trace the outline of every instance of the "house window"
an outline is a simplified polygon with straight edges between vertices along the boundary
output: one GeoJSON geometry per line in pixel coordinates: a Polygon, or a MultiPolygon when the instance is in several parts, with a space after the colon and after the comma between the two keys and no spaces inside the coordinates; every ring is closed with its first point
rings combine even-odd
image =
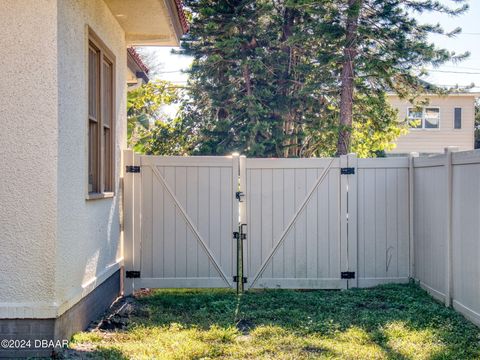
{"type": "Polygon", "coordinates": [[[114,124],[115,126],[114,102],[115,104],[114,92],[115,64],[113,55],[98,38],[98,37],[90,31],[88,51],[88,193],[91,195],[105,195],[114,191],[115,155],[114,124]]]}
{"type": "Polygon", "coordinates": [[[462,127],[462,108],[455,108],[454,111],[454,129],[461,129],[462,127]]]}
{"type": "Polygon", "coordinates": [[[440,109],[437,107],[419,107],[415,108],[408,108],[407,114],[407,118],[409,122],[411,128],[416,129],[434,129],[439,128],[440,116],[440,109]]]}

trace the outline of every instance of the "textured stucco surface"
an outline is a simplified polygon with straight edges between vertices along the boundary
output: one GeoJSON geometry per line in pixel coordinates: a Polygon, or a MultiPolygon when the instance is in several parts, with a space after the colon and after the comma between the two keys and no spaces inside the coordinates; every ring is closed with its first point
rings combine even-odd
{"type": "Polygon", "coordinates": [[[0,43],[0,67],[2,74],[0,90],[0,248],[0,317],[30,317],[34,311],[48,311],[54,301],[55,245],[57,218],[56,210],[57,196],[57,139],[58,129],[57,106],[57,0],[1,0],[0,43]]]}
{"type": "Polygon", "coordinates": [[[118,196],[100,200],[86,200],[87,158],[87,92],[88,24],[116,56],[116,185],[115,194],[119,194],[120,148],[124,148],[126,125],[126,48],[124,31],[102,0],[0,0],[1,13],[0,66],[3,75],[0,90],[0,152],[1,156],[0,211],[0,318],[54,318],[65,312],[118,270],[121,258],[118,196]]]}
{"type": "Polygon", "coordinates": [[[115,194],[119,194],[120,148],[124,146],[126,127],[126,48],[124,32],[103,0],[60,0],[58,4],[58,37],[59,116],[58,175],[58,236],[56,244],[56,300],[62,312],[76,302],[103,279],[106,272],[114,272],[120,256],[120,233],[118,196],[109,199],[93,200],[86,200],[87,159],[87,136],[88,86],[87,73],[88,25],[116,56],[116,188],[115,194]]]}

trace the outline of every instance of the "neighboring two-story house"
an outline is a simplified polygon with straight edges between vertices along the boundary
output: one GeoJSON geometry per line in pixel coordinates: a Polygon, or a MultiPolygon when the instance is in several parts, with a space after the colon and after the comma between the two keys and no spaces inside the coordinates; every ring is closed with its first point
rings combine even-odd
{"type": "Polygon", "coordinates": [[[480,93],[476,93],[464,92],[451,94],[442,96],[438,95],[428,95],[424,97],[428,104],[417,108],[406,100],[401,99],[396,95],[390,94],[389,99],[392,106],[398,110],[400,120],[408,120],[416,126],[410,128],[409,133],[398,138],[396,148],[388,153],[391,154],[404,154],[412,152],[425,153],[423,154],[443,152],[445,147],[450,146],[458,146],[460,151],[474,149],[474,141],[475,105],[476,98],[480,97],[480,93]]]}

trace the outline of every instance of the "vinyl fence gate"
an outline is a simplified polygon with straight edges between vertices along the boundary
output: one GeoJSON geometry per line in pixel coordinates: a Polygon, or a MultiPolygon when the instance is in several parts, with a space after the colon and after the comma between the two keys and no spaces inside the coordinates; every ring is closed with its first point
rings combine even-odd
{"type": "Polygon", "coordinates": [[[409,174],[409,159],[357,159],[354,154],[337,158],[299,159],[252,159],[238,156],[184,157],[142,156],[127,150],[124,154],[124,247],[126,276],[124,286],[126,294],[140,288],[236,287],[241,290],[255,288],[337,289],[407,281],[409,274],[409,174]]]}

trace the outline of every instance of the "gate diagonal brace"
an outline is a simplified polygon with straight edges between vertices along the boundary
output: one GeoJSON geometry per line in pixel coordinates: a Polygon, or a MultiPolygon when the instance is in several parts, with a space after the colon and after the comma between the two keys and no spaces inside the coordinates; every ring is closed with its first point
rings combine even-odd
{"type": "Polygon", "coordinates": [[[211,250],[201,235],[182,205],[177,198],[165,179],[160,172],[155,166],[148,165],[169,195],[179,209],[182,216],[190,229],[199,242],[200,246],[204,249],[213,265],[224,281],[227,286],[231,287],[230,283],[226,275],[213,254],[211,250]]]}

